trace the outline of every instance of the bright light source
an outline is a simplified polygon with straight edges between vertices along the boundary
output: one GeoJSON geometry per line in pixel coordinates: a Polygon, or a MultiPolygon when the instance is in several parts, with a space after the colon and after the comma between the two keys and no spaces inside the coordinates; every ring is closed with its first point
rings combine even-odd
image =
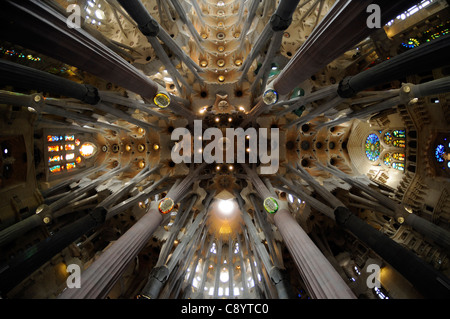
{"type": "Polygon", "coordinates": [[[294,198],[292,194],[289,194],[288,197],[290,203],[293,203],[294,202],[294,198]]]}
{"type": "Polygon", "coordinates": [[[229,276],[228,269],[224,268],[221,270],[220,277],[220,281],[222,281],[224,283],[228,282],[229,278],[229,276]]]}
{"type": "Polygon", "coordinates": [[[103,10],[97,9],[95,12],[95,16],[100,20],[106,19],[105,18],[105,14],[103,10]]]}
{"type": "Polygon", "coordinates": [[[229,215],[233,212],[234,204],[232,200],[220,200],[218,204],[218,208],[221,213],[225,215],[229,215]]]}

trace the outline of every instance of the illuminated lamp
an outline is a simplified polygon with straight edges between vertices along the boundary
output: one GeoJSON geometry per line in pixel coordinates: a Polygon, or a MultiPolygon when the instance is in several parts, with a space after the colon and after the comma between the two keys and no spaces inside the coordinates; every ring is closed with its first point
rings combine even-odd
{"type": "Polygon", "coordinates": [[[273,214],[277,212],[279,208],[278,202],[273,197],[269,197],[265,199],[263,204],[265,209],[268,213],[273,214]]]}
{"type": "Polygon", "coordinates": [[[155,105],[156,105],[161,108],[165,108],[169,106],[170,104],[170,98],[167,94],[163,93],[159,93],[155,96],[154,101],[155,105]]]}
{"type": "Polygon", "coordinates": [[[95,145],[91,143],[87,142],[82,144],[79,150],[80,154],[81,155],[85,158],[89,158],[91,157],[95,154],[97,149],[95,145]]]}
{"type": "Polygon", "coordinates": [[[167,197],[163,199],[162,199],[159,204],[158,207],[159,211],[163,214],[167,214],[172,210],[174,206],[174,202],[171,198],[167,197]]]}
{"type": "Polygon", "coordinates": [[[278,94],[275,90],[271,89],[270,89],[266,91],[265,92],[263,96],[263,101],[266,105],[270,105],[275,104],[278,100],[278,94]]]}

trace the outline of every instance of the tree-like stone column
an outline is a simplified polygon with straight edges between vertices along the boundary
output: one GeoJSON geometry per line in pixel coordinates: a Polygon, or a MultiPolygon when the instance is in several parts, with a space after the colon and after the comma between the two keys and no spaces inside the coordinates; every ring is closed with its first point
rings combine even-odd
{"type": "Polygon", "coordinates": [[[278,228],[289,251],[304,281],[308,288],[308,292],[316,299],[354,299],[355,295],[323,254],[316,246],[306,233],[300,226],[290,213],[287,208],[283,208],[275,214],[274,218],[275,224],[278,228]]]}
{"type": "MultiPolygon", "coordinates": [[[[352,299],[356,297],[351,290],[334,268],[290,213],[288,206],[286,201],[277,200],[278,210],[272,215],[274,223],[277,227],[296,265],[303,280],[307,286],[310,294],[317,299],[352,299]]],[[[266,198],[271,197],[275,199],[277,196],[271,193],[264,183],[260,179],[256,172],[245,165],[242,165],[252,183],[262,198],[266,198]]]]}
{"type": "Polygon", "coordinates": [[[157,206],[158,202],[153,202],[150,207],[147,213],[137,222],[109,248],[81,275],[81,287],[76,289],[67,289],[57,298],[62,299],[92,299],[105,298],[114,285],[121,276],[129,264],[135,257],[146,245],[154,232],[161,222],[163,218],[159,212],[157,206]]]}

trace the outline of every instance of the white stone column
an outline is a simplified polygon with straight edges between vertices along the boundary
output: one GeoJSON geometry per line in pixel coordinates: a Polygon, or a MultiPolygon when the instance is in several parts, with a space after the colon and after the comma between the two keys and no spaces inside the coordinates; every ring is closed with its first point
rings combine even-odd
{"type": "Polygon", "coordinates": [[[333,267],[289,212],[287,208],[282,207],[275,215],[274,220],[275,224],[278,228],[303,280],[307,286],[310,294],[317,299],[352,299],[356,298],[352,291],[333,267]]]}
{"type": "Polygon", "coordinates": [[[148,212],[138,221],[110,247],[85,271],[81,274],[81,288],[66,289],[57,299],[98,299],[105,298],[117,281],[122,275],[130,263],[141,250],[143,249],[150,239],[153,233],[162,221],[162,216],[159,212],[157,206],[158,202],[153,202],[148,212]]]}

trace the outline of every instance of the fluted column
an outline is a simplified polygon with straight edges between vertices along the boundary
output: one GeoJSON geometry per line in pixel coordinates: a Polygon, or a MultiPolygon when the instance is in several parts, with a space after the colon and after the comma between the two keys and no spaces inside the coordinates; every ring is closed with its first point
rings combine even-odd
{"type": "MultiPolygon", "coordinates": [[[[313,297],[319,299],[346,299],[355,298],[353,293],[330,263],[292,216],[289,211],[286,201],[277,200],[279,209],[275,214],[272,214],[274,223],[277,227],[304,281],[308,287],[308,290],[313,297]]],[[[274,197],[255,172],[245,165],[242,165],[244,169],[262,198],[274,197]]]]}
{"type": "Polygon", "coordinates": [[[123,168],[118,168],[110,171],[104,174],[95,180],[80,188],[69,192],[68,193],[49,205],[41,205],[36,210],[36,214],[30,216],[8,227],[0,232],[0,247],[18,238],[27,232],[41,225],[49,224],[52,221],[54,213],[60,209],[66,206],[68,202],[87,192],[113,176],[127,169],[128,167],[123,168]]]}
{"type": "Polygon", "coordinates": [[[70,29],[67,25],[67,17],[63,15],[47,4],[42,1],[30,0],[26,1],[0,1],[0,31],[2,38],[47,55],[65,63],[75,66],[103,79],[109,81],[138,94],[145,98],[153,99],[158,91],[158,85],[113,51],[90,34],[81,28],[74,28],[70,29]]]}
{"type": "Polygon", "coordinates": [[[398,219],[399,217],[404,218],[406,224],[412,223],[411,226],[420,233],[431,239],[447,249],[450,249],[450,232],[443,228],[426,220],[419,216],[415,215],[412,218],[410,215],[401,204],[398,203],[388,197],[357,180],[349,176],[343,172],[335,168],[324,166],[318,162],[316,166],[332,174],[365,192],[377,200],[380,204],[385,206],[392,211],[394,216],[398,219]]]}
{"type": "Polygon", "coordinates": [[[430,265],[426,263],[414,253],[406,249],[353,214],[346,207],[339,207],[335,209],[336,222],[349,230],[358,238],[385,260],[415,286],[419,292],[423,294],[425,298],[450,298],[450,280],[444,275],[430,265]]]}
{"type": "Polygon", "coordinates": [[[145,247],[152,235],[163,219],[157,208],[157,202],[153,202],[150,207],[149,211],[140,219],[110,247],[85,271],[81,274],[81,288],[75,289],[66,289],[57,299],[94,299],[105,298],[114,285],[126,269],[129,264],[141,250],[145,247]]]}
{"type": "Polygon", "coordinates": [[[36,228],[36,227],[45,225],[45,222],[43,220],[43,216],[39,214],[35,214],[31,216],[20,221],[1,231],[0,232],[0,247],[1,247],[10,242],[20,237],[30,230],[36,228]]]}
{"type": "Polygon", "coordinates": [[[277,212],[274,217],[275,224],[278,228],[289,251],[304,281],[308,288],[308,292],[316,299],[351,299],[356,298],[348,286],[330,263],[292,216],[288,210],[285,208],[277,212]]]}
{"type": "Polygon", "coordinates": [[[361,91],[392,80],[397,79],[409,74],[418,74],[425,71],[429,71],[437,67],[445,65],[448,61],[447,59],[450,54],[450,36],[447,35],[396,56],[354,76],[347,77],[340,83],[338,92],[341,97],[349,98],[361,91]]]}
{"type": "MultiPolygon", "coordinates": [[[[445,77],[443,78],[416,85],[410,83],[406,84],[403,84],[402,88],[397,90],[393,90],[397,96],[392,96],[386,100],[378,103],[367,106],[357,111],[353,111],[345,116],[338,119],[323,123],[323,124],[318,127],[329,126],[335,126],[355,118],[363,119],[371,115],[394,107],[400,104],[408,104],[412,99],[447,93],[450,92],[450,77],[445,77]]],[[[354,88],[349,88],[350,92],[349,93],[350,95],[358,89],[354,88]]],[[[413,70],[417,73],[417,68],[413,70]]],[[[421,64],[419,61],[417,64],[421,64]]]]}
{"type": "MultiPolygon", "coordinates": [[[[282,95],[288,94],[294,88],[317,72],[375,31],[375,29],[368,28],[367,23],[368,13],[366,13],[367,7],[374,1],[367,0],[363,1],[337,1],[324,18],[275,80],[273,85],[275,90],[282,95]]],[[[392,1],[385,0],[376,2],[381,8],[381,25],[385,24],[396,16],[410,7],[410,1],[406,0],[400,1],[392,1]]]]}
{"type": "Polygon", "coordinates": [[[98,91],[94,86],[80,84],[46,72],[15,63],[4,60],[0,60],[0,84],[16,86],[22,88],[37,90],[70,97],[77,99],[85,103],[95,105],[100,101],[98,91]]]}
{"type": "Polygon", "coordinates": [[[0,266],[0,293],[5,294],[30,275],[37,269],[47,262],[63,249],[80,237],[103,222],[106,214],[106,212],[100,209],[92,212],[71,224],[60,229],[57,233],[23,252],[19,254],[7,264],[0,266]]]}
{"type": "MultiPolygon", "coordinates": [[[[161,201],[157,201],[152,203],[148,212],[109,248],[82,274],[81,281],[82,287],[78,289],[67,289],[61,294],[59,298],[68,299],[66,298],[89,299],[105,298],[118,279],[121,277],[127,266],[137,254],[141,251],[163,219],[158,207],[161,201]]],[[[194,169],[179,183],[173,185],[165,198],[170,198],[173,203],[177,203],[186,193],[189,188],[196,179],[204,165],[200,165],[194,169]]],[[[165,273],[166,269],[164,267],[160,269],[165,273]]]]}

